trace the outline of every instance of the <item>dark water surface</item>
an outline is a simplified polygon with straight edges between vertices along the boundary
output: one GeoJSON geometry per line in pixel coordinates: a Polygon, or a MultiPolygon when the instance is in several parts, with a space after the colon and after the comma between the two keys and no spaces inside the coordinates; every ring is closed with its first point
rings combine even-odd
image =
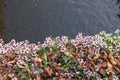
{"type": "Polygon", "coordinates": [[[78,32],[82,32],[85,35],[94,35],[100,32],[101,31],[113,32],[117,29],[120,29],[120,18],[117,17],[117,14],[120,12],[118,6],[120,5],[116,4],[115,0],[5,0],[6,5],[5,22],[6,23],[5,30],[6,33],[5,36],[7,40],[8,41],[9,41],[14,38],[14,39],[18,40],[18,41],[27,39],[31,41],[32,42],[43,41],[45,38],[46,37],[51,35],[55,37],[56,36],[60,36],[65,35],[70,37],[71,38],[75,38],[75,34],[76,36],[78,32]]]}
{"type": "Polygon", "coordinates": [[[4,24],[4,0],[0,0],[0,38],[3,38],[4,30],[5,25],[4,24]]]}

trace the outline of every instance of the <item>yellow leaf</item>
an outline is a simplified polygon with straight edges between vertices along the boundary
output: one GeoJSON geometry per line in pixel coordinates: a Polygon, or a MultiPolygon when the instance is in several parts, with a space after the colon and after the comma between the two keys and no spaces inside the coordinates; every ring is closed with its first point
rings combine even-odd
{"type": "Polygon", "coordinates": [[[37,62],[41,63],[42,61],[42,59],[37,57],[36,58],[35,56],[34,61],[37,62]]]}

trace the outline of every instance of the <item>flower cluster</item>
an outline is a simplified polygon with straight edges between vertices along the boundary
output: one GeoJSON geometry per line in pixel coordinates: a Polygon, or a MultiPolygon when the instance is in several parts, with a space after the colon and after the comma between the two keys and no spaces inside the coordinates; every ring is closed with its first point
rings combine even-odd
{"type": "Polygon", "coordinates": [[[55,38],[49,37],[46,38],[43,44],[42,45],[39,41],[38,44],[30,44],[28,40],[17,42],[13,39],[9,43],[5,43],[1,38],[0,41],[0,79],[5,80],[104,80],[120,80],[120,34],[119,36],[120,31],[116,29],[115,34],[116,35],[108,34],[104,31],[94,36],[83,36],[82,33],[78,33],[78,34],[75,39],[70,39],[66,36],[59,37],[59,36],[55,38]]]}
{"type": "Polygon", "coordinates": [[[51,37],[47,37],[43,44],[42,45],[43,48],[48,47],[54,46],[55,42],[54,39],[53,41],[51,37]]]}
{"type": "Polygon", "coordinates": [[[0,54],[5,54],[9,52],[13,51],[17,54],[21,54],[32,53],[36,53],[37,50],[39,50],[41,45],[39,44],[40,45],[33,44],[29,44],[29,41],[27,40],[19,42],[16,42],[14,39],[10,41],[10,42],[6,44],[2,43],[5,42],[1,40],[0,43],[1,41],[0,46],[0,54]]]}

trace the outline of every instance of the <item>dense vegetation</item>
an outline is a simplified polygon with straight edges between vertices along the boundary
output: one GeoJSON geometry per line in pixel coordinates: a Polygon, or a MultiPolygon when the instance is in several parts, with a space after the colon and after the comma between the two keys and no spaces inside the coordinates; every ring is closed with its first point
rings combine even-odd
{"type": "Polygon", "coordinates": [[[10,42],[6,44],[4,42],[1,38],[0,43],[0,80],[120,80],[120,30],[116,30],[114,34],[108,34],[104,31],[94,36],[83,36],[82,33],[78,33],[78,34],[75,39],[70,39],[66,36],[59,37],[59,36],[55,38],[49,37],[48,36],[42,45],[39,41],[38,44],[30,44],[28,40],[17,42],[14,39],[10,42]]]}

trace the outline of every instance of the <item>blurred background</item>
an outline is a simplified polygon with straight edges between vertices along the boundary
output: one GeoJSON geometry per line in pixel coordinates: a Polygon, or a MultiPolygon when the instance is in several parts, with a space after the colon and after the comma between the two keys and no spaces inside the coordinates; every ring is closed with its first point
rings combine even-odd
{"type": "Polygon", "coordinates": [[[119,2],[117,5],[117,0],[0,0],[0,38],[4,38],[5,41],[8,42],[12,39],[17,39],[15,40],[19,41],[27,39],[31,42],[36,42],[40,41],[42,42],[46,37],[51,36],[55,37],[57,36],[61,36],[63,35],[68,36],[71,38],[75,38],[78,32],[82,32],[85,35],[93,35],[97,34],[101,31],[105,31],[109,33],[113,33],[116,29],[120,29],[120,19],[118,14],[120,13],[119,4],[120,6],[119,2]]]}

